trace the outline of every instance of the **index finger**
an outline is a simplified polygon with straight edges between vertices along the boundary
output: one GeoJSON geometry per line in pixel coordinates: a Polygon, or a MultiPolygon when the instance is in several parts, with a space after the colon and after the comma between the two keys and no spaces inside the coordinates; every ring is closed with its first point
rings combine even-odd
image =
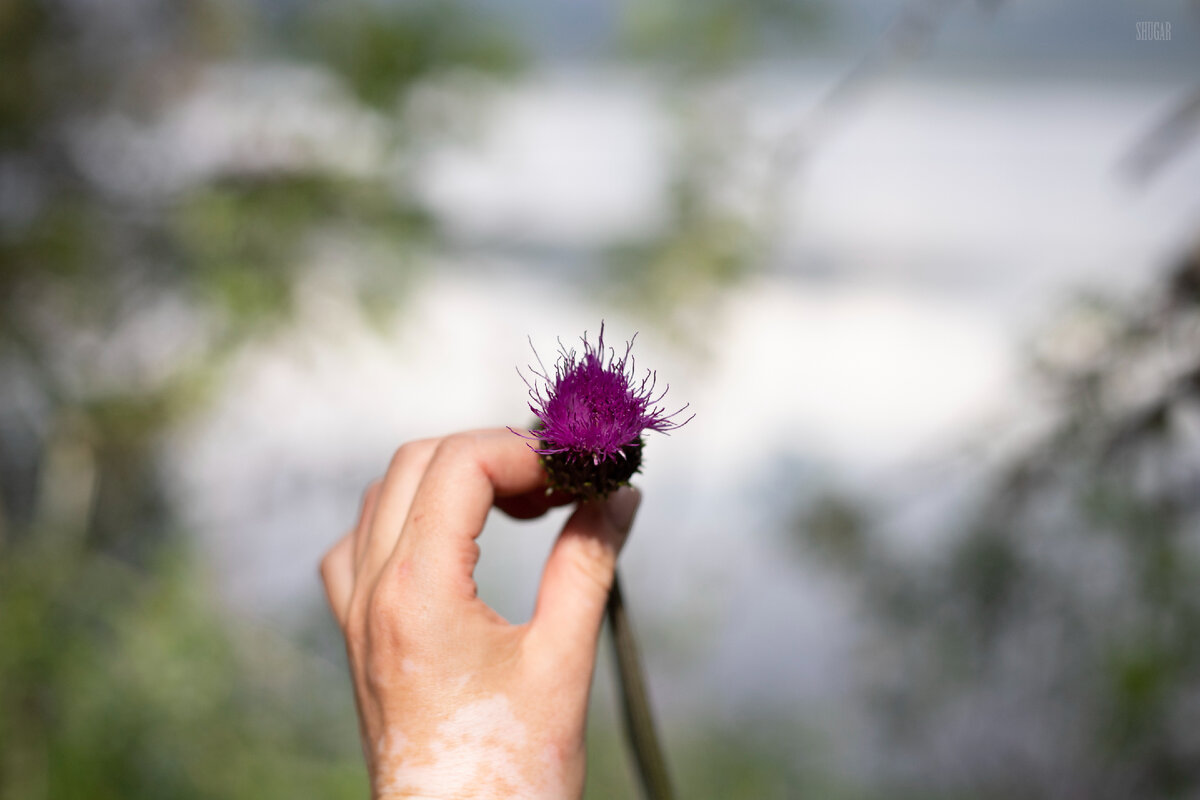
{"type": "Polygon", "coordinates": [[[522,439],[506,429],[492,429],[450,435],[439,443],[421,480],[405,523],[397,552],[404,551],[413,557],[414,569],[425,573],[437,585],[457,587],[472,597],[476,593],[472,574],[479,557],[478,538],[492,505],[528,503],[531,493],[545,491],[547,478],[537,456],[522,439]]]}

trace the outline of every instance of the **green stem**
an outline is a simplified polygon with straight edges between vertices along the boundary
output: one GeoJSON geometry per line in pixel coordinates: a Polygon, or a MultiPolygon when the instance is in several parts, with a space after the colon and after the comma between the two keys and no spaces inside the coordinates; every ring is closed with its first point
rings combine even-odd
{"type": "Polygon", "coordinates": [[[619,575],[615,577],[606,608],[614,645],[625,730],[636,760],[645,798],[649,800],[671,800],[673,793],[666,764],[654,725],[641,662],[622,596],[619,575]]]}

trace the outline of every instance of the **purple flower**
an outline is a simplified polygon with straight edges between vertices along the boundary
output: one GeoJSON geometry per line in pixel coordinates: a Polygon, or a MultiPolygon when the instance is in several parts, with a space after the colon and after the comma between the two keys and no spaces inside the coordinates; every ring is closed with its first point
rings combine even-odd
{"type": "Polygon", "coordinates": [[[627,483],[640,468],[644,431],[667,432],[686,424],[692,417],[682,422],[673,421],[688,405],[669,413],[660,404],[667,391],[666,387],[655,397],[657,374],[648,370],[639,379],[632,353],[633,340],[627,342],[625,353],[618,359],[615,349],[604,347],[604,325],[593,348],[584,333],[582,356],[562,346],[552,378],[537,355],[540,370],[529,368],[541,383],[529,383],[530,408],[538,421],[525,437],[538,442],[530,447],[541,456],[552,487],[587,497],[602,496],[627,483]]]}

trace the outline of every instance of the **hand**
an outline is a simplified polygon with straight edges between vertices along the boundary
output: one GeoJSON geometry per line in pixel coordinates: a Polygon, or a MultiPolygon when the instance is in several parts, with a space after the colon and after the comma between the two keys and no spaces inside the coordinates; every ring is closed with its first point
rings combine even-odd
{"type": "Polygon", "coordinates": [[[406,444],[397,451],[384,478],[367,489],[358,523],[322,560],[321,571],[330,605],[345,635],[373,798],[580,798],[584,781],[584,728],[597,641],[617,558],[641,497],[626,487],[602,502],[582,502],[563,528],[546,563],[532,619],[523,625],[510,624],[478,598],[472,574],[479,557],[478,537],[492,505],[518,518],[533,518],[570,498],[546,493],[545,474],[525,442],[504,429],[466,433],[406,444]]]}

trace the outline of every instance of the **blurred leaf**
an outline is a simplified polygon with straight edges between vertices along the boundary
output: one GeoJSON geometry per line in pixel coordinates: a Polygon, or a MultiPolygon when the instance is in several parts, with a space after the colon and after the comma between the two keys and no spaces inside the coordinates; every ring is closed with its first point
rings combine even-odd
{"type": "MultiPolygon", "coordinates": [[[[1182,303],[1169,312],[1148,314],[1129,303],[1105,305],[1105,335],[1088,341],[1089,378],[1081,394],[1076,359],[1044,361],[1061,416],[1056,426],[1009,466],[967,514],[946,548],[916,559],[880,551],[845,573],[866,599],[872,626],[863,685],[877,699],[881,730],[892,732],[889,745],[905,753],[906,769],[881,784],[947,787],[950,796],[989,797],[1075,795],[1102,798],[1190,796],[1200,784],[1200,775],[1193,768],[1197,742],[1184,720],[1200,688],[1200,554],[1193,539],[1200,510],[1182,466],[1194,457],[1198,441],[1188,426],[1174,423],[1195,390],[1190,377],[1196,357],[1193,321],[1182,303]],[[1146,375],[1159,375],[1162,363],[1178,363],[1179,379],[1140,384],[1146,375]],[[1031,735],[1047,737],[1035,752],[1013,747],[1012,742],[1031,735]],[[966,732],[948,740],[935,733],[947,728],[966,732]],[[1136,404],[1127,400],[1131,385],[1141,390],[1136,404]],[[990,718],[985,728],[970,723],[981,714],[990,718]]],[[[811,526],[822,514],[816,505],[798,523],[811,526]]]]}
{"type": "Polygon", "coordinates": [[[366,104],[387,110],[394,109],[401,96],[419,79],[450,69],[467,69],[495,73],[512,73],[520,64],[519,52],[513,39],[503,34],[498,21],[482,16],[479,8],[469,9],[457,3],[417,0],[412,2],[355,3],[320,8],[311,21],[308,49],[344,78],[355,94],[366,104]]]}
{"type": "Polygon", "coordinates": [[[795,524],[796,535],[821,558],[836,566],[844,568],[858,568],[862,566],[869,546],[867,517],[863,509],[846,497],[833,493],[825,493],[805,503],[795,524]]]}
{"type": "Polygon", "coordinates": [[[0,796],[19,798],[300,797],[316,791],[322,797],[362,797],[367,793],[349,700],[341,675],[317,672],[305,666],[307,655],[290,650],[262,661],[278,645],[258,634],[237,644],[196,577],[176,556],[158,563],[153,580],[111,560],[45,545],[61,539],[42,537],[25,549],[6,549],[0,562],[0,632],[6,644],[0,655],[0,796]]]}
{"type": "MultiPolygon", "coordinates": [[[[180,538],[177,501],[167,485],[163,449],[178,424],[213,395],[233,354],[290,319],[320,245],[347,255],[347,297],[369,297],[372,309],[394,308],[411,278],[417,251],[434,243],[438,223],[389,165],[367,175],[348,175],[321,164],[301,164],[287,171],[252,164],[202,174],[170,196],[121,194],[82,167],[77,149],[100,117],[118,115],[154,129],[188,100],[197,78],[230,54],[257,56],[270,49],[250,26],[265,4],[246,9],[218,0],[117,7],[18,1],[0,3],[0,178],[6,194],[0,218],[0,377],[7,391],[0,406],[0,472],[7,516],[0,528],[0,799],[363,797],[368,794],[345,666],[228,616],[180,538]],[[179,315],[190,342],[144,348],[168,315],[179,315]],[[57,474],[53,448],[84,454],[78,476],[57,474]]],[[[337,40],[356,89],[383,105],[426,74],[513,64],[494,32],[444,5],[406,6],[361,17],[324,11],[350,39],[337,40]]],[[[396,135],[384,160],[401,162],[408,143],[396,135]]]]}
{"type": "Polygon", "coordinates": [[[627,4],[625,37],[631,52],[639,57],[671,65],[687,73],[703,74],[731,69],[741,62],[768,54],[796,55],[800,43],[827,22],[823,5],[813,0],[752,0],[748,2],[733,0],[700,0],[693,2],[678,0],[651,0],[627,4]]]}

